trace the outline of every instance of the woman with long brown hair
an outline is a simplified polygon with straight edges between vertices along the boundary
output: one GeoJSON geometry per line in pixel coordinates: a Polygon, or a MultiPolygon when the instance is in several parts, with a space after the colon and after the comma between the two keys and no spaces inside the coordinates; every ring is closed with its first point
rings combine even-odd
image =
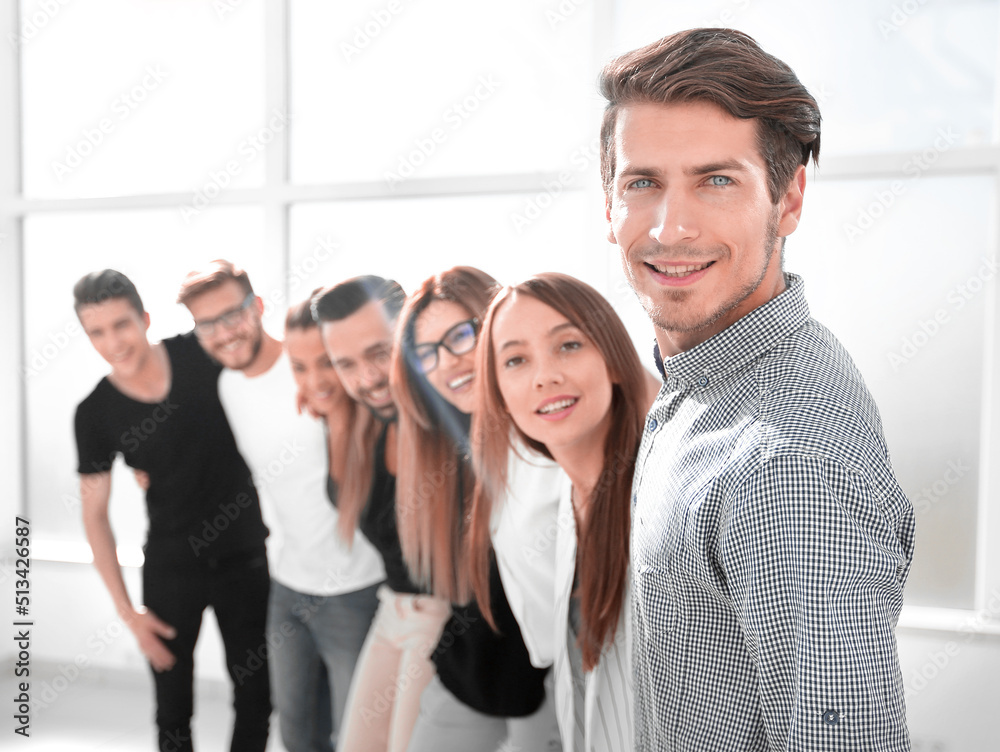
{"type": "Polygon", "coordinates": [[[644,371],[623,324],[608,302],[589,285],[566,275],[546,272],[499,293],[484,320],[476,367],[480,380],[472,431],[477,484],[470,534],[474,591],[485,610],[489,595],[486,581],[491,521],[496,501],[508,484],[508,456],[517,441],[558,462],[566,474],[556,527],[555,638],[555,676],[557,713],[565,749],[632,750],[632,681],[624,610],[627,605],[631,481],[644,416],[656,393],[655,379],[644,371]]]}
{"type": "MultiPolygon", "coordinates": [[[[401,547],[415,581],[453,604],[453,614],[432,657],[438,671],[421,698],[421,709],[408,751],[492,751],[504,744],[519,750],[550,750],[559,737],[551,704],[546,704],[545,669],[533,666],[523,636],[504,590],[497,564],[488,553],[484,588],[489,591],[498,632],[493,630],[471,598],[465,524],[475,484],[468,449],[468,435],[475,388],[474,351],[480,322],[498,285],[493,278],[476,268],[456,267],[428,279],[407,301],[400,316],[389,383],[399,411],[399,430],[396,510],[401,547]]],[[[557,488],[543,479],[559,477],[557,468],[542,462],[535,470],[531,493],[538,497],[537,505],[555,507],[557,488]]],[[[552,579],[553,566],[543,567],[540,577],[552,579]]]]}

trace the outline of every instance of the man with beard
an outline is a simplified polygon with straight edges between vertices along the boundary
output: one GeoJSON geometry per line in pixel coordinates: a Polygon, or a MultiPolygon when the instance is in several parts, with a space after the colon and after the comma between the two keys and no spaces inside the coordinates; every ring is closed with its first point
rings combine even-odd
{"type": "Polygon", "coordinates": [[[234,688],[235,721],[231,749],[235,752],[264,752],[271,709],[267,674],[241,675],[239,664],[259,649],[264,638],[269,579],[264,544],[267,531],[261,519],[257,494],[235,443],[216,391],[220,368],[209,360],[189,332],[152,345],[146,338],[150,320],[132,282],[120,272],[108,269],[83,276],[74,287],[75,309],[90,342],[111,367],[111,372],[78,407],[75,420],[84,526],[96,566],[113,599],[120,618],[130,628],[153,670],[160,751],[184,752],[192,749],[194,650],[204,610],[211,605],[216,615],[234,688]],[[143,478],[149,522],[142,569],[143,605],[134,606],[124,585],[109,517],[112,462],[118,453],[143,478]]]}
{"type": "Polygon", "coordinates": [[[226,260],[217,260],[185,277],[178,299],[193,314],[195,334],[206,353],[225,368],[219,379],[219,392],[238,445],[251,470],[266,511],[273,515],[278,541],[272,548],[272,579],[268,611],[268,626],[273,695],[284,745],[289,752],[333,752],[338,728],[357,659],[377,606],[376,588],[385,577],[378,554],[360,534],[343,542],[337,535],[338,511],[328,502],[329,454],[322,421],[296,411],[296,387],[288,357],[281,342],[264,331],[262,323],[263,301],[254,293],[247,273],[226,260]]]}
{"type": "Polygon", "coordinates": [[[419,712],[421,694],[436,672],[430,657],[450,614],[450,606],[445,600],[424,594],[421,587],[412,580],[403,557],[396,522],[396,407],[389,389],[389,373],[395,326],[406,295],[397,282],[372,275],[351,279],[320,292],[313,298],[313,315],[319,324],[323,342],[346,392],[371,413],[367,427],[362,426],[347,458],[351,474],[337,494],[341,537],[348,540],[358,528],[382,554],[387,580],[378,592],[379,607],[363,649],[345,715],[342,744],[347,749],[369,752],[402,752],[406,748],[419,712]]]}
{"type": "Polygon", "coordinates": [[[635,466],[632,541],[636,745],[639,750],[909,749],[902,681],[894,633],[913,550],[914,512],[894,476],[876,405],[847,352],[827,329],[810,317],[801,278],[782,270],[782,246],[800,222],[807,164],[819,155],[819,107],[788,66],[765,52],[741,31],[697,28],[670,36],[611,61],[602,72],[601,89],[608,102],[601,131],[602,166],[610,240],[619,246],[625,274],[654,325],[656,362],[664,383],[649,416],[635,466]]]}

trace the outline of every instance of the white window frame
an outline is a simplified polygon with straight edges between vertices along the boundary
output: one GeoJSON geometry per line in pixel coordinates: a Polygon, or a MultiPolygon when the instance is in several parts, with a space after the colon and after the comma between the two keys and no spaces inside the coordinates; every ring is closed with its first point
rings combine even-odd
{"type": "MultiPolygon", "coordinates": [[[[6,326],[0,328],[0,348],[17,355],[0,376],[7,397],[0,421],[4,451],[0,479],[0,519],[12,523],[0,537],[0,558],[13,556],[13,523],[15,515],[30,517],[26,440],[25,382],[21,375],[26,364],[23,289],[24,255],[22,227],[26,216],[53,212],[172,208],[190,198],[187,194],[171,193],[105,198],[63,199],[25,199],[22,194],[19,48],[12,41],[19,27],[19,2],[5,3],[0,11],[0,217],[0,278],[4,294],[0,296],[0,311],[6,326]]],[[[219,204],[253,205],[264,209],[265,247],[276,251],[267,256],[265,272],[273,278],[288,280],[289,255],[289,208],[310,201],[334,201],[521,192],[532,195],[560,176],[555,172],[439,178],[412,178],[391,191],[384,181],[298,185],[289,184],[288,133],[287,129],[267,147],[264,185],[259,188],[226,190],[216,199],[219,204]]],[[[900,627],[905,630],[966,631],[973,625],[975,632],[1000,636],[1000,544],[1000,524],[1000,308],[997,304],[997,280],[992,281],[987,293],[980,447],[975,606],[974,610],[904,606],[900,627]]],[[[287,111],[289,84],[288,0],[265,0],[265,112],[287,111]]],[[[1000,258],[996,228],[1000,200],[1000,134],[994,133],[992,145],[957,148],[940,153],[930,175],[989,176],[997,187],[994,215],[988,218],[995,257],[1000,258]]],[[[898,178],[901,152],[827,157],[821,172],[824,181],[871,179],[890,181],[898,178]]],[[[617,6],[626,0],[596,0],[592,58],[597,62],[610,56],[617,6]]],[[[34,539],[37,558],[47,558],[44,534],[34,539]]],[[[583,186],[579,181],[565,190],[600,192],[600,186],[583,186]]],[[[617,260],[609,257],[607,278],[609,287],[617,260]]],[[[1000,95],[993,125],[1000,128],[1000,95]]]]}

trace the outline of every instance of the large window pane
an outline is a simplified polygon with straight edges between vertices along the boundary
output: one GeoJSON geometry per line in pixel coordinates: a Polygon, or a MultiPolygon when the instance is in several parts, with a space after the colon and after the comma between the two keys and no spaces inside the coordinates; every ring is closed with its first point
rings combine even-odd
{"type": "Polygon", "coordinates": [[[538,3],[533,0],[514,0],[504,3],[470,3],[459,0],[375,0],[335,4],[322,0],[293,0],[291,7],[291,41],[292,179],[296,182],[387,180],[453,175],[476,175],[562,169],[574,149],[596,137],[594,65],[591,56],[593,8],[591,3],[538,3]]]}
{"type": "Polygon", "coordinates": [[[261,184],[264,172],[260,132],[271,118],[264,110],[263,0],[243,0],[237,3],[196,0],[90,0],[81,4],[22,0],[22,79],[25,194],[34,197],[102,196],[206,189],[217,174],[216,188],[261,184]]]}
{"type": "Polygon", "coordinates": [[[812,314],[838,336],[855,359],[879,405],[895,471],[917,511],[917,547],[907,591],[908,603],[972,609],[974,594],[984,359],[989,291],[995,283],[995,259],[988,222],[997,198],[989,178],[927,178],[909,183],[901,194],[892,194],[892,181],[820,181],[808,189],[804,222],[789,239],[786,268],[804,276],[812,314]]]}
{"type": "Polygon", "coordinates": [[[518,194],[310,204],[294,208],[291,215],[291,255],[288,285],[292,302],[305,298],[312,289],[361,274],[377,274],[398,280],[409,292],[430,275],[459,264],[478,266],[505,284],[515,283],[539,271],[560,271],[575,275],[601,287],[605,245],[587,222],[584,193],[568,192],[560,196],[527,227],[511,224],[510,213],[521,210],[528,197],[518,194]]]}
{"type": "Polygon", "coordinates": [[[819,100],[823,117],[823,152],[829,154],[920,149],[944,132],[948,146],[979,145],[993,139],[995,99],[998,8],[997,0],[970,0],[939,4],[922,0],[847,0],[837,3],[805,3],[790,1],[715,0],[704,4],[637,0],[623,4],[615,47],[619,53],[640,46],[669,33],[697,26],[727,26],[747,31],[766,50],[788,63],[819,100]]]}
{"type": "MultiPolygon", "coordinates": [[[[126,274],[135,284],[151,317],[150,340],[155,341],[191,328],[191,320],[185,309],[174,302],[184,274],[233,248],[230,259],[247,269],[258,288],[266,291],[282,282],[265,277],[261,214],[257,209],[227,208],[208,211],[195,226],[183,222],[175,210],[119,211],[35,215],[25,219],[25,365],[29,498],[33,528],[37,537],[74,543],[82,540],[73,417],[76,406],[109,370],[81,330],[73,310],[72,286],[82,274],[109,266],[126,274]]],[[[144,540],[146,519],[143,499],[130,473],[118,461],[113,479],[112,522],[120,545],[137,547],[144,540]]]]}

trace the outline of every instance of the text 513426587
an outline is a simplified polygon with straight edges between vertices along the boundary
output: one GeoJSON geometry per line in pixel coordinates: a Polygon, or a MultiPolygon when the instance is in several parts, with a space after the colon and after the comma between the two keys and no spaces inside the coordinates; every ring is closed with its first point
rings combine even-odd
{"type": "Polygon", "coordinates": [[[14,547],[15,557],[15,618],[13,622],[15,644],[17,651],[14,668],[15,678],[15,711],[13,715],[15,722],[14,733],[27,737],[30,735],[30,651],[32,622],[28,618],[30,614],[30,525],[27,519],[16,517],[14,547]]]}

